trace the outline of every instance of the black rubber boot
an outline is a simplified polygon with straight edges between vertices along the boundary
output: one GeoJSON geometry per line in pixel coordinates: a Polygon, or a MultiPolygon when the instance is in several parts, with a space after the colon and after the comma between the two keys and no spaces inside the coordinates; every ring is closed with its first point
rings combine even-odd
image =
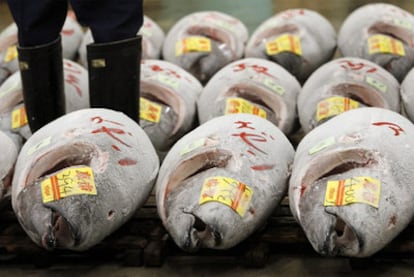
{"type": "Polygon", "coordinates": [[[101,107],[121,111],[139,124],[140,67],[141,53],[141,36],[133,38],[109,43],[94,43],[87,46],[87,53],[89,76],[89,83],[90,103],[91,107],[101,107]]]}
{"type": "Polygon", "coordinates": [[[27,117],[30,128],[33,133],[46,124],[65,114],[65,100],[63,80],[63,61],[62,56],[61,37],[52,42],[44,45],[31,47],[18,47],[18,55],[20,72],[22,81],[23,95],[27,117]]]}

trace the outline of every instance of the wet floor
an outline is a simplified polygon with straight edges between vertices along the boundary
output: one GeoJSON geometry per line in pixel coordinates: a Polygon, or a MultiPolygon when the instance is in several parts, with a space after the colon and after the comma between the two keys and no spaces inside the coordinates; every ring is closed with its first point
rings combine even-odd
{"type": "MultiPolygon", "coordinates": [[[[172,259],[166,261],[162,268],[147,268],[143,267],[133,268],[124,267],[116,264],[108,264],[96,266],[74,265],[56,265],[46,269],[37,269],[30,265],[21,266],[11,265],[0,266],[0,276],[69,276],[73,275],[82,276],[227,276],[343,276],[347,275],[358,276],[414,276],[414,265],[413,260],[401,260],[368,264],[362,269],[353,269],[346,258],[322,258],[317,255],[311,256],[298,256],[284,256],[272,257],[265,268],[257,269],[247,269],[240,266],[236,263],[221,262],[213,264],[207,263],[200,263],[196,264],[176,261],[172,259]]],[[[216,10],[230,14],[242,20],[247,27],[250,33],[262,22],[276,13],[291,8],[305,8],[315,10],[327,18],[338,31],[341,24],[350,12],[359,6],[378,1],[362,0],[287,0],[281,1],[258,0],[144,0],[144,13],[158,23],[165,32],[179,19],[190,12],[208,10],[216,10]]],[[[12,18],[8,10],[4,0],[0,0],[0,31],[12,22],[12,18]]],[[[386,1],[414,13],[414,1],[401,0],[399,1],[386,1]]]]}

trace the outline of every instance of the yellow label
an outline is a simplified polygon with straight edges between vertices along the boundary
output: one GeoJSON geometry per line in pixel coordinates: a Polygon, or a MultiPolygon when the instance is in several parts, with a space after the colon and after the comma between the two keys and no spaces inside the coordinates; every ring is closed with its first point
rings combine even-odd
{"type": "Polygon", "coordinates": [[[162,106],[156,103],[146,99],[142,97],[140,97],[140,119],[146,120],[151,122],[158,123],[160,120],[162,110],[162,106]]]}
{"type": "Polygon", "coordinates": [[[172,77],[161,74],[158,74],[157,76],[157,80],[163,84],[164,84],[176,90],[179,88],[179,80],[176,79],[172,77]]]}
{"type": "Polygon", "coordinates": [[[350,179],[330,181],[327,182],[326,194],[325,195],[324,206],[340,206],[347,205],[355,203],[362,203],[370,205],[374,207],[378,208],[380,195],[381,183],[379,180],[370,177],[364,176],[360,176],[358,177],[354,177],[350,179]]]}
{"type": "Polygon", "coordinates": [[[66,169],[59,173],[41,182],[41,187],[42,197],[43,203],[46,203],[59,200],[68,196],[85,194],[88,195],[97,195],[93,172],[92,168],[88,167],[78,167],[76,168],[72,168],[66,169]]]}
{"type": "Polygon", "coordinates": [[[228,98],[226,99],[226,103],[225,114],[239,114],[237,113],[253,114],[265,119],[267,118],[267,114],[265,110],[259,108],[252,104],[248,101],[242,98],[239,98],[235,97],[233,98],[228,98]]]}
{"type": "Polygon", "coordinates": [[[336,97],[331,97],[327,99],[320,101],[317,106],[317,111],[316,115],[317,119],[318,122],[325,119],[342,113],[349,110],[358,108],[360,104],[356,101],[349,98],[338,96],[334,96],[336,97]]]}
{"type": "Polygon", "coordinates": [[[12,112],[11,127],[12,129],[16,129],[20,128],[28,124],[25,108],[26,107],[22,106],[18,108],[15,108],[12,112]]]}
{"type": "Polygon", "coordinates": [[[275,55],[282,52],[290,52],[300,56],[302,55],[302,52],[300,38],[297,36],[289,34],[285,34],[278,37],[274,40],[266,43],[266,51],[267,55],[275,55]]]}
{"type": "Polygon", "coordinates": [[[270,89],[280,95],[284,95],[285,91],[285,89],[281,86],[279,85],[271,79],[266,77],[263,80],[263,84],[270,89]]]}
{"type": "Polygon", "coordinates": [[[176,42],[176,56],[180,56],[186,53],[193,52],[211,52],[211,40],[207,38],[201,37],[188,37],[176,42]]]}
{"type": "Polygon", "coordinates": [[[206,138],[201,138],[191,143],[186,146],[180,151],[180,155],[184,155],[193,151],[205,145],[206,141],[206,138]]]}
{"type": "Polygon", "coordinates": [[[309,154],[312,155],[332,145],[336,143],[335,137],[328,137],[328,138],[322,141],[313,147],[309,150],[309,154]]]}
{"type": "Polygon", "coordinates": [[[152,36],[152,32],[151,32],[150,28],[147,28],[143,27],[140,32],[141,32],[142,35],[147,37],[151,37],[152,36]]]}
{"type": "Polygon", "coordinates": [[[218,202],[224,204],[228,206],[235,211],[242,217],[243,217],[245,213],[248,208],[253,194],[253,190],[246,185],[234,179],[226,177],[218,176],[217,176],[206,179],[204,182],[199,200],[199,204],[201,205],[208,202],[218,202]]]}
{"type": "Polygon", "coordinates": [[[42,148],[45,147],[51,143],[52,137],[50,136],[46,138],[40,141],[40,142],[28,149],[27,154],[27,155],[31,155],[42,148]]]}
{"type": "Polygon", "coordinates": [[[405,52],[403,44],[401,41],[389,36],[383,35],[381,35],[377,34],[379,35],[374,35],[368,38],[368,50],[369,54],[384,53],[393,54],[401,56],[405,56],[405,52]]]}
{"type": "Polygon", "coordinates": [[[366,82],[373,87],[383,93],[386,93],[387,89],[387,85],[383,83],[377,79],[370,76],[366,76],[366,82]]]}
{"type": "Polygon", "coordinates": [[[8,47],[5,55],[4,60],[6,63],[11,61],[17,58],[18,56],[17,48],[15,45],[13,46],[8,47]]]}

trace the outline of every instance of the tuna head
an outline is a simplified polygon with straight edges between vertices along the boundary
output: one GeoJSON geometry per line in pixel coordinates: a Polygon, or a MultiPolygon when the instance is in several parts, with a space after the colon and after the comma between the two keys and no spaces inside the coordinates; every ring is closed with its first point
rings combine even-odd
{"type": "Polygon", "coordinates": [[[296,100],[300,90],[300,84],[290,73],[281,66],[265,59],[251,58],[246,58],[231,63],[223,68],[213,76],[204,88],[198,101],[198,113],[200,123],[203,123],[215,117],[235,113],[247,113],[254,114],[268,120],[273,123],[287,135],[293,131],[297,119],[296,108],[296,100]]]}
{"type": "Polygon", "coordinates": [[[164,225],[177,245],[186,251],[193,252],[200,248],[227,249],[233,247],[261,227],[285,194],[294,152],[292,145],[278,128],[268,121],[254,115],[242,114],[234,114],[215,118],[205,123],[183,137],[173,146],[162,164],[156,186],[157,209],[164,225]]]}
{"type": "Polygon", "coordinates": [[[300,224],[313,247],[320,254],[333,256],[338,255],[356,257],[366,257],[378,252],[399,234],[410,222],[414,213],[414,191],[410,185],[413,175],[412,168],[414,164],[410,158],[414,153],[414,146],[410,137],[414,132],[414,128],[408,120],[395,112],[378,108],[362,108],[344,113],[319,126],[306,135],[297,148],[289,190],[290,207],[294,216],[300,224]]]}
{"type": "Polygon", "coordinates": [[[140,110],[140,124],[151,140],[154,146],[160,155],[164,155],[177,140],[194,127],[196,119],[196,101],[202,89],[200,82],[195,77],[176,65],[169,62],[157,60],[142,60],[140,87],[141,91],[140,110]]]}
{"type": "Polygon", "coordinates": [[[153,146],[144,131],[133,121],[121,113],[104,109],[83,109],[66,115],[46,125],[29,138],[22,149],[17,160],[12,190],[12,206],[23,228],[35,243],[47,249],[61,248],[73,250],[85,250],[95,245],[129,219],[146,200],[151,190],[158,171],[159,161],[153,146]]]}
{"type": "Polygon", "coordinates": [[[245,52],[245,57],[251,57],[262,58],[274,61],[284,67],[302,83],[304,82],[311,73],[321,65],[332,58],[336,49],[336,33],[333,27],[329,21],[321,15],[314,11],[305,9],[290,9],[275,15],[262,23],[254,32],[248,42],[245,52]]]}
{"type": "Polygon", "coordinates": [[[414,33],[413,29],[414,23],[414,16],[410,13],[394,5],[381,3],[368,4],[357,9],[348,16],[341,27],[338,37],[338,47],[344,56],[348,56],[359,57],[370,60],[380,65],[392,74],[401,82],[412,67],[414,63],[414,33]]]}
{"type": "Polygon", "coordinates": [[[163,47],[163,58],[168,61],[178,65],[192,74],[203,83],[207,82],[212,75],[225,65],[243,56],[244,46],[248,36],[247,28],[241,21],[229,15],[223,13],[210,11],[204,12],[197,12],[187,15],[176,23],[169,31],[165,39],[163,47]]]}
{"type": "Polygon", "coordinates": [[[306,133],[317,126],[338,115],[349,110],[364,107],[376,107],[388,109],[398,112],[400,111],[400,85],[393,75],[378,65],[365,59],[357,58],[348,57],[336,59],[323,65],[314,72],[308,79],[303,86],[298,98],[298,113],[302,128],[306,133]]]}

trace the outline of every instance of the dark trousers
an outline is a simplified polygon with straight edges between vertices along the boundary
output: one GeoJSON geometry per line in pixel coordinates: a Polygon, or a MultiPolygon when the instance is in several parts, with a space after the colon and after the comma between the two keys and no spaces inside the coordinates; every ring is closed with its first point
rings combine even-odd
{"type": "MultiPolygon", "coordinates": [[[[135,37],[142,24],[143,19],[142,0],[69,0],[78,20],[81,24],[90,27],[95,43],[102,43],[121,40],[129,38],[135,37]]],[[[19,45],[23,47],[42,45],[55,40],[59,35],[65,20],[68,8],[68,0],[7,0],[10,9],[18,28],[19,45]]]]}

